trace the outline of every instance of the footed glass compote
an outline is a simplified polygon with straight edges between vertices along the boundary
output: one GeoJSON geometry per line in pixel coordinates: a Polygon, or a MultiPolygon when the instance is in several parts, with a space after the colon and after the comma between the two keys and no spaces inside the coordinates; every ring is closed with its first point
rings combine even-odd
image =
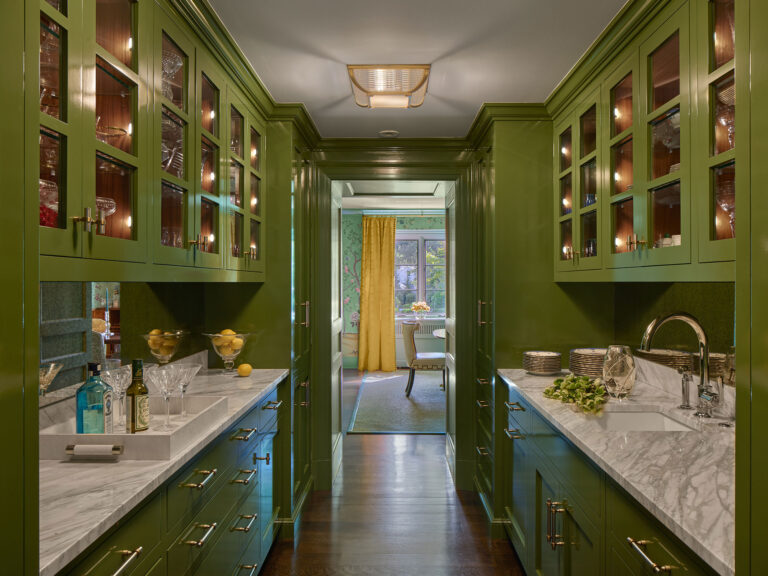
{"type": "Polygon", "coordinates": [[[146,376],[151,387],[162,396],[165,402],[165,421],[164,425],[157,429],[161,431],[169,431],[173,428],[170,423],[170,398],[173,392],[176,388],[176,372],[172,366],[159,365],[148,367],[145,371],[146,376]]]}
{"type": "Polygon", "coordinates": [[[603,379],[606,390],[611,396],[620,400],[628,396],[631,392],[635,384],[636,368],[634,359],[628,346],[618,345],[612,345],[608,347],[604,361],[603,370],[603,379]]]}
{"type": "Polygon", "coordinates": [[[116,429],[123,431],[126,425],[125,416],[125,394],[126,390],[130,384],[132,375],[131,365],[127,364],[116,368],[107,370],[101,373],[101,378],[109,385],[113,388],[116,400],[119,408],[117,425],[116,429]]]}
{"type": "Polygon", "coordinates": [[[39,368],[39,395],[45,396],[47,390],[61,369],[62,368],[62,364],[51,362],[49,363],[41,364],[39,368]]]}
{"type": "Polygon", "coordinates": [[[202,367],[200,364],[186,364],[185,363],[172,365],[173,370],[176,372],[176,384],[181,396],[181,417],[183,418],[187,416],[184,400],[184,395],[189,384],[194,377],[202,367]]]}
{"type": "Polygon", "coordinates": [[[167,331],[163,331],[159,329],[151,330],[148,334],[143,334],[142,337],[146,340],[152,355],[157,359],[160,364],[167,364],[173,357],[176,353],[180,342],[187,333],[181,330],[167,331]]]}
{"type": "Polygon", "coordinates": [[[231,330],[223,330],[221,333],[213,334],[204,333],[211,341],[214,351],[220,356],[224,363],[225,371],[230,372],[234,372],[234,361],[241,352],[250,333],[237,333],[231,330]]]}

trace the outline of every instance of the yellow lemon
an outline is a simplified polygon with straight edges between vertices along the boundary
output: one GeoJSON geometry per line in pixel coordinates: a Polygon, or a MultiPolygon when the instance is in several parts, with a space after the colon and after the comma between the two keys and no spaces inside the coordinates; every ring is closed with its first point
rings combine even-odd
{"type": "Polygon", "coordinates": [[[215,336],[212,341],[215,347],[219,347],[225,345],[227,341],[226,341],[224,337],[220,336],[215,336]]]}
{"type": "Polygon", "coordinates": [[[149,332],[150,335],[157,335],[162,334],[162,330],[158,329],[154,329],[149,332]]]}
{"type": "Polygon", "coordinates": [[[234,335],[237,333],[230,329],[224,329],[226,330],[222,330],[221,333],[223,335],[234,335]]]}
{"type": "Polygon", "coordinates": [[[160,337],[156,336],[152,336],[148,341],[149,346],[152,350],[156,350],[163,346],[163,339],[160,337]]]}
{"type": "Polygon", "coordinates": [[[250,375],[252,371],[252,367],[250,364],[244,363],[239,365],[237,369],[238,373],[238,375],[242,377],[246,377],[250,375]]]}
{"type": "Polygon", "coordinates": [[[219,354],[223,356],[229,356],[233,354],[233,351],[231,346],[227,344],[221,345],[218,349],[219,354]]]}
{"type": "Polygon", "coordinates": [[[234,351],[237,351],[243,348],[244,342],[242,338],[236,337],[231,341],[230,345],[234,351]]]}
{"type": "Polygon", "coordinates": [[[170,345],[164,344],[160,349],[160,354],[164,355],[165,356],[174,354],[175,348],[173,345],[170,345]]]}

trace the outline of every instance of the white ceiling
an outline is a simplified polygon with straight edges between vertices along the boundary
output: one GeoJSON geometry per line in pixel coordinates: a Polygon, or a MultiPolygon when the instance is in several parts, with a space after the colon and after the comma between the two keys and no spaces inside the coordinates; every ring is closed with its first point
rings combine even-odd
{"type": "Polygon", "coordinates": [[[403,210],[444,209],[446,188],[450,183],[438,181],[380,180],[355,180],[342,182],[342,205],[343,209],[403,210]]]}
{"type": "Polygon", "coordinates": [[[464,137],[483,102],[543,102],[625,3],[617,0],[209,0],[273,97],[279,102],[304,102],[322,137],[376,137],[380,130],[396,129],[402,137],[464,137]],[[407,110],[370,110],[354,104],[346,64],[409,64],[432,64],[428,93],[423,107],[407,110]]]}

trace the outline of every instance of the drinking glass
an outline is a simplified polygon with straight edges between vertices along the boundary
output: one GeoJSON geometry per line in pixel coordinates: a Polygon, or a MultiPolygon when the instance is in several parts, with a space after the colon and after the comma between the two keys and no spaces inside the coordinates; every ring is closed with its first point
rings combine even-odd
{"type": "Polygon", "coordinates": [[[165,402],[165,421],[164,425],[157,429],[161,431],[169,431],[173,429],[170,423],[170,398],[174,389],[176,389],[176,376],[173,367],[165,365],[159,365],[147,368],[146,373],[149,382],[152,386],[163,398],[165,402]]]}
{"type": "Polygon", "coordinates": [[[39,395],[44,396],[48,388],[62,368],[62,364],[51,362],[49,363],[41,364],[39,368],[39,395]]]}
{"type": "Polygon", "coordinates": [[[118,404],[119,409],[117,429],[124,430],[126,425],[125,417],[125,396],[126,390],[130,384],[132,375],[131,365],[127,365],[129,364],[102,372],[101,377],[106,383],[112,387],[118,404]]]}
{"type": "Polygon", "coordinates": [[[202,365],[189,363],[191,364],[175,364],[171,366],[176,373],[175,377],[177,386],[181,396],[181,417],[183,418],[187,416],[184,400],[184,396],[187,387],[196,374],[202,367],[202,365]]]}
{"type": "Polygon", "coordinates": [[[621,399],[629,395],[634,386],[636,373],[636,369],[635,362],[629,347],[622,345],[610,345],[607,350],[603,366],[603,379],[606,390],[613,397],[621,399]]]}

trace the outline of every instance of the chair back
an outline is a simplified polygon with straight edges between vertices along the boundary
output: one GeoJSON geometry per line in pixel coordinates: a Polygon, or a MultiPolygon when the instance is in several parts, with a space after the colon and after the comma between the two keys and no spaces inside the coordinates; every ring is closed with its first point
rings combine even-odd
{"type": "Polygon", "coordinates": [[[403,321],[401,326],[405,355],[408,367],[411,367],[416,358],[417,351],[416,350],[414,334],[419,329],[420,325],[418,322],[412,321],[403,321]]]}

